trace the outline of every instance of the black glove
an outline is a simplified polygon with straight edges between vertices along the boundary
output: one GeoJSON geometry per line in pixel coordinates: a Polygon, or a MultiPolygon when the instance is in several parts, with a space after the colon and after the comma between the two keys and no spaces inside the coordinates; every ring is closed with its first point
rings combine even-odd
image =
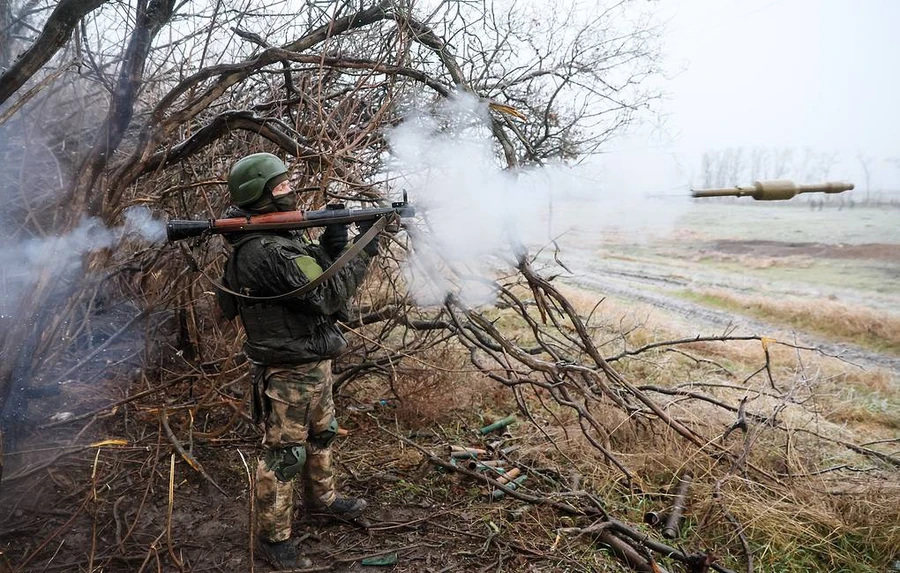
{"type": "Polygon", "coordinates": [[[319,242],[327,254],[334,259],[340,255],[348,243],[348,226],[343,224],[334,224],[326,226],[324,231],[320,237],[319,242]]]}
{"type": "MultiPolygon", "coordinates": [[[[369,221],[361,221],[356,223],[359,233],[355,238],[354,242],[360,240],[364,234],[368,232],[372,227],[375,221],[371,220],[369,221]]],[[[377,256],[379,252],[379,239],[377,235],[362,249],[372,257],[377,256]]]]}

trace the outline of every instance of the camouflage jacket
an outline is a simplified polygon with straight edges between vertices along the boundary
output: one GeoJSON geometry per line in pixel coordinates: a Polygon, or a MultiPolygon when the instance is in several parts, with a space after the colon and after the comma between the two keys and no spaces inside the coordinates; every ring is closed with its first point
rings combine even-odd
{"type": "MultiPolygon", "coordinates": [[[[228,319],[240,315],[246,332],[245,352],[249,359],[257,363],[287,365],[308,363],[335,357],[345,349],[346,341],[335,322],[346,314],[348,304],[363,280],[370,258],[366,253],[362,252],[340,269],[338,273],[305,295],[270,301],[257,301],[237,297],[221,291],[217,292],[219,303],[228,319]]],[[[333,261],[318,244],[310,242],[296,232],[274,232],[225,236],[234,248],[225,267],[223,286],[245,295],[262,297],[279,295],[299,288],[318,277],[333,261]]]]}

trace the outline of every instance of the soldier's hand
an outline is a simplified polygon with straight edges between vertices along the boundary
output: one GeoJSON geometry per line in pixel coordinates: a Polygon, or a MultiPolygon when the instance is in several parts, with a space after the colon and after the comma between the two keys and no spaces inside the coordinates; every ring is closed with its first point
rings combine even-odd
{"type": "Polygon", "coordinates": [[[343,224],[335,224],[331,225],[327,225],[319,240],[319,242],[327,254],[333,258],[337,258],[347,245],[349,240],[348,231],[348,226],[343,224]]]}
{"type": "Polygon", "coordinates": [[[388,222],[384,229],[384,232],[390,235],[393,235],[399,232],[401,228],[401,218],[396,215],[392,215],[388,220],[388,222]]]}
{"type": "MultiPolygon", "coordinates": [[[[354,241],[359,241],[365,233],[366,233],[373,227],[375,220],[369,221],[361,221],[356,223],[359,233],[355,238],[354,241]]],[[[380,249],[378,236],[376,235],[363,249],[366,253],[373,257],[377,255],[380,249]]]]}

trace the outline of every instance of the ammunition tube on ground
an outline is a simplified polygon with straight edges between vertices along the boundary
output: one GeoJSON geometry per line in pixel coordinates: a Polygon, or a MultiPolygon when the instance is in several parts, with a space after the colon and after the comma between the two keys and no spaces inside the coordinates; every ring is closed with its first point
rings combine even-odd
{"type": "Polygon", "coordinates": [[[479,431],[483,436],[497,430],[505,428],[516,421],[515,416],[511,415],[494,422],[479,429],[479,431]]]}
{"type": "Polygon", "coordinates": [[[664,526],[662,530],[662,535],[668,539],[674,539],[679,537],[683,514],[685,507],[685,499],[692,481],[691,473],[686,473],[682,475],[676,492],[672,510],[668,515],[664,526]]]}
{"type": "Polygon", "coordinates": [[[499,471],[501,466],[505,465],[507,463],[503,460],[488,460],[478,461],[472,460],[467,465],[470,470],[481,471],[488,469],[496,470],[499,471]]]}
{"type": "MultiPolygon", "coordinates": [[[[508,489],[514,490],[528,479],[528,475],[521,475],[511,482],[504,484],[508,489]]],[[[491,497],[495,500],[503,498],[506,492],[501,489],[497,489],[492,492],[491,497]]]]}
{"type": "Polygon", "coordinates": [[[497,482],[504,485],[515,479],[521,475],[521,469],[517,468],[512,468],[496,479],[497,482]]]}
{"type": "Polygon", "coordinates": [[[517,446],[513,445],[515,446],[510,446],[503,448],[499,451],[500,455],[505,456],[519,449],[520,446],[517,446]]]}
{"type": "Polygon", "coordinates": [[[464,459],[467,458],[476,459],[480,456],[487,456],[488,452],[484,449],[472,448],[466,448],[458,446],[450,446],[450,454],[451,458],[460,458],[464,459]]]}
{"type": "Polygon", "coordinates": [[[599,542],[609,547],[618,558],[624,561],[635,571],[647,573],[666,573],[666,570],[655,563],[651,563],[627,542],[621,539],[608,530],[602,530],[598,537],[599,542]]]}
{"type": "Polygon", "coordinates": [[[643,519],[644,523],[651,526],[655,526],[659,524],[662,520],[663,516],[657,512],[651,511],[647,511],[644,515],[643,519]]]}

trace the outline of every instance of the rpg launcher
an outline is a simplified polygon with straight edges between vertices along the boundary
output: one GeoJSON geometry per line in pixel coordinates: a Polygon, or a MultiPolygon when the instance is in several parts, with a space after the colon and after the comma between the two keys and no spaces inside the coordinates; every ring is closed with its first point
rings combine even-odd
{"type": "Polygon", "coordinates": [[[415,216],[415,208],[408,203],[404,192],[404,201],[392,203],[390,207],[348,209],[342,204],[332,204],[321,210],[278,212],[258,215],[206,220],[171,220],[166,224],[167,238],[170,242],[182,240],[188,238],[216,234],[244,233],[260,231],[294,230],[313,227],[319,227],[335,224],[346,224],[373,221],[383,217],[398,216],[402,218],[409,218],[415,216]]]}

